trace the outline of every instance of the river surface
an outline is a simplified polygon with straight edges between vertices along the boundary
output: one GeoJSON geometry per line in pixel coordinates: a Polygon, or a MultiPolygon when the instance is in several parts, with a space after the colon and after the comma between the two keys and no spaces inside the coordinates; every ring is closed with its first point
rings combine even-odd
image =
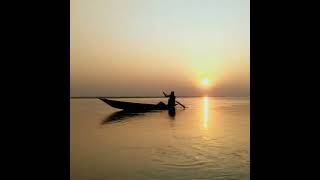
{"type": "MultiPolygon", "coordinates": [[[[199,97],[195,98],[177,98],[177,100],[188,107],[184,110],[178,106],[174,115],[164,111],[141,113],[122,113],[97,99],[70,99],[70,176],[72,180],[124,180],[128,179],[137,180],[162,179],[166,180],[199,179],[205,179],[246,180],[250,179],[250,98],[245,98],[199,97]]],[[[167,104],[167,99],[157,98],[121,98],[121,101],[149,103],[157,103],[162,100],[167,104]]]]}

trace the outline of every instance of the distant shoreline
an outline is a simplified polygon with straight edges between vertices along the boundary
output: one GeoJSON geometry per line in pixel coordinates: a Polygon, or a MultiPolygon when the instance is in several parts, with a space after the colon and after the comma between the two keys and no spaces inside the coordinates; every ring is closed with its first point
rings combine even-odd
{"type": "MultiPolygon", "coordinates": [[[[145,97],[139,96],[135,97],[133,96],[129,97],[125,97],[121,96],[122,97],[116,97],[98,96],[96,97],[70,97],[70,99],[89,99],[106,98],[166,98],[163,96],[143,96],[145,97]]],[[[206,96],[209,97],[216,97],[233,98],[250,98],[250,96],[206,96]]],[[[175,96],[178,98],[190,98],[203,97],[205,96],[175,96]]]]}

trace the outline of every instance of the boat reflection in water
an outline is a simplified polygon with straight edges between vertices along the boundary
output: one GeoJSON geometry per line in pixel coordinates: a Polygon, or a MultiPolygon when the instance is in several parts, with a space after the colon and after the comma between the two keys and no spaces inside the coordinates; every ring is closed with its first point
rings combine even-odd
{"type": "Polygon", "coordinates": [[[101,124],[113,123],[128,119],[129,118],[139,116],[144,116],[144,113],[140,113],[127,111],[121,110],[123,111],[118,111],[114,113],[113,113],[106,118],[105,118],[101,124]]]}
{"type": "MultiPolygon", "coordinates": [[[[103,120],[101,124],[115,123],[118,122],[129,119],[135,117],[140,116],[144,116],[148,114],[148,113],[161,112],[159,111],[136,111],[138,112],[131,111],[121,110],[123,111],[118,111],[113,113],[103,120]]],[[[168,110],[168,115],[173,119],[175,118],[176,112],[175,108],[168,110]]]]}

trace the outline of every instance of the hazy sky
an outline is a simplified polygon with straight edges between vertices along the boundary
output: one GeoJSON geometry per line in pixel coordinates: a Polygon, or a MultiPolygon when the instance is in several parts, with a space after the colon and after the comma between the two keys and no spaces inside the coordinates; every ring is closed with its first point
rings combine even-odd
{"type": "Polygon", "coordinates": [[[163,91],[175,90],[177,95],[202,95],[225,96],[248,96],[250,92],[250,0],[244,0],[71,0],[71,87],[71,96],[156,96],[161,95],[163,91]],[[201,83],[203,79],[208,79],[208,86],[201,83]]]}

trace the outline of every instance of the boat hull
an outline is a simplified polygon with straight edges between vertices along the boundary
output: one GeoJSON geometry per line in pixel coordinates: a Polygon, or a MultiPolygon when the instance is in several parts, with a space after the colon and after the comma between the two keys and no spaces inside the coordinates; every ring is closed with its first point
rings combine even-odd
{"type": "Polygon", "coordinates": [[[163,104],[156,104],[158,105],[150,104],[137,103],[129,102],[120,101],[105,99],[107,98],[98,98],[102,101],[111,106],[115,108],[120,109],[127,111],[144,111],[161,110],[168,110],[168,109],[167,105],[163,104]]]}

